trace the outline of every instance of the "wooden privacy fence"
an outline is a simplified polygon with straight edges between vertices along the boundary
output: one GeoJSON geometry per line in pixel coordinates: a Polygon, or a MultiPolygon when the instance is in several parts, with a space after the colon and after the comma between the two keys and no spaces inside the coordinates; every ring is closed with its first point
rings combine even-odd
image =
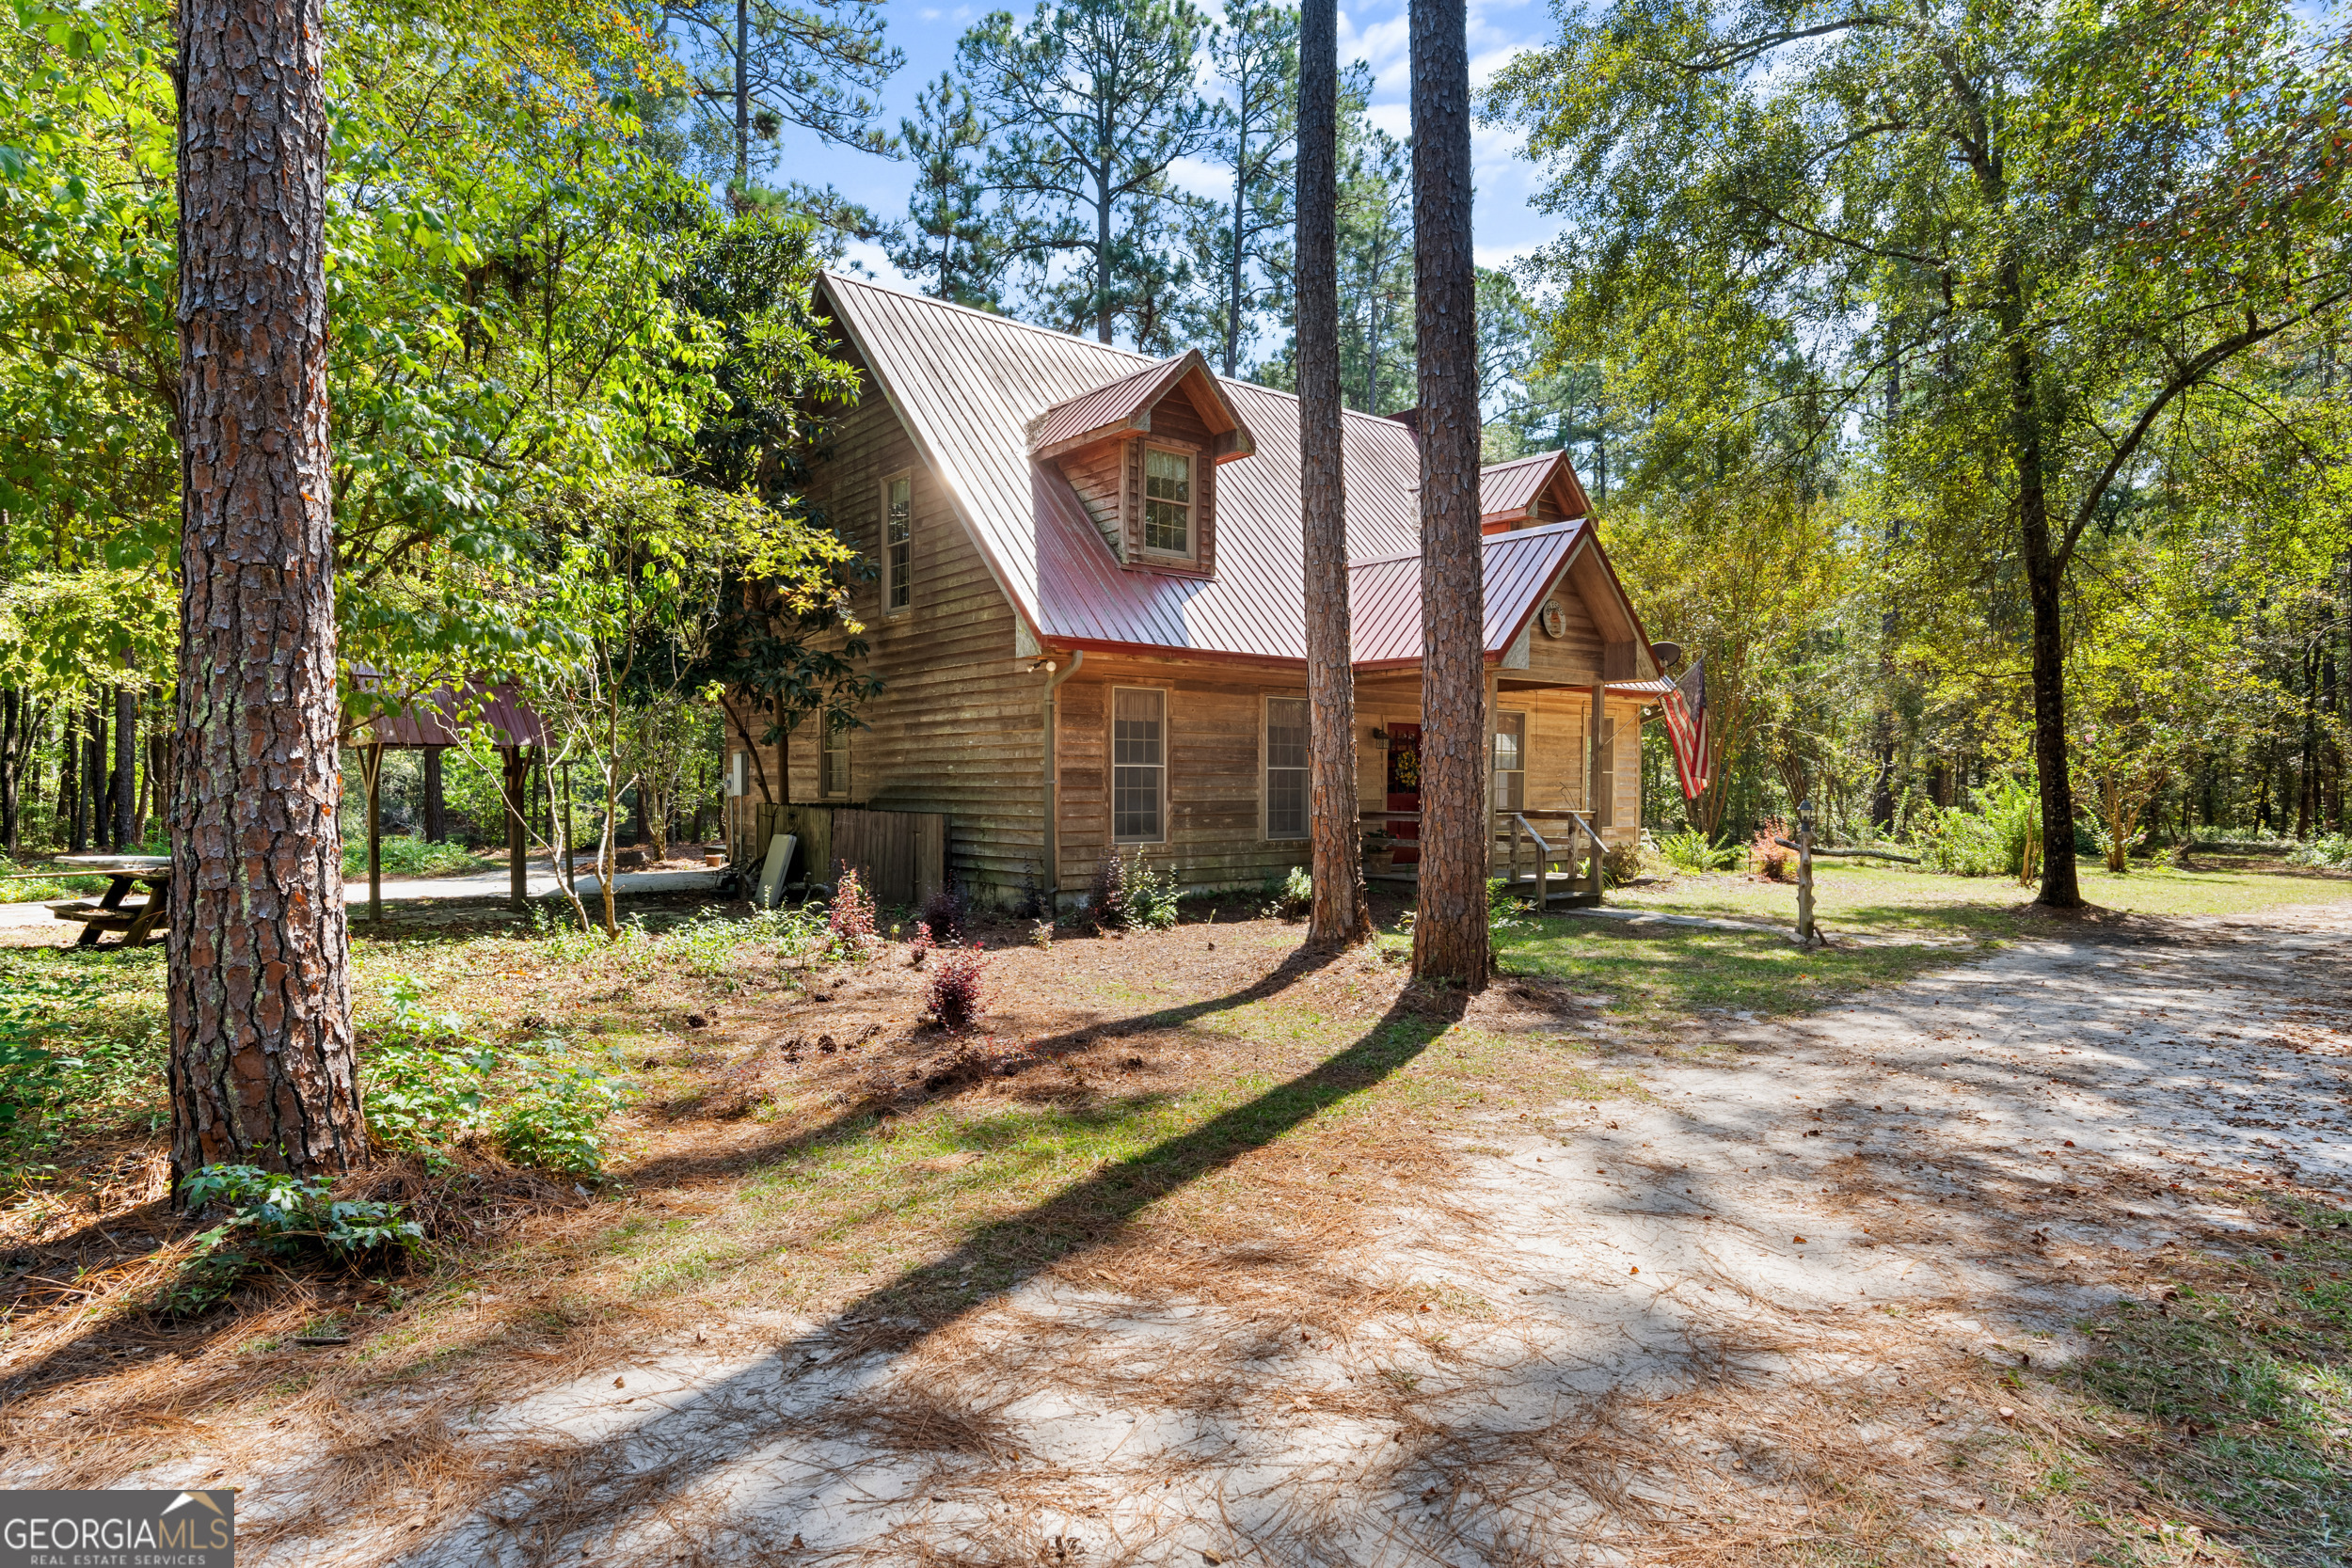
{"type": "Polygon", "coordinates": [[[940,813],[901,812],[820,805],[760,805],[755,815],[755,843],[761,852],[774,833],[791,833],[798,838],[793,867],[787,870],[787,882],[832,884],[839,863],[855,867],[879,904],[914,906],[946,887],[946,815],[940,813]]]}

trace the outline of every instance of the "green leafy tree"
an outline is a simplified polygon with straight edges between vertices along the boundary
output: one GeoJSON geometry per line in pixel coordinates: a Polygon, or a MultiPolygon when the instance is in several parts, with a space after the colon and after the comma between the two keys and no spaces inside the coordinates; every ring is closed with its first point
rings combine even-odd
{"type": "Polygon", "coordinates": [[[1225,376],[1237,375],[1242,349],[1264,309],[1279,303],[1282,279],[1289,270],[1286,243],[1293,228],[1299,58],[1298,13],[1263,0],[1227,0],[1224,27],[1213,37],[1209,51],[1214,81],[1221,93],[1213,107],[1213,135],[1205,155],[1231,174],[1231,197],[1200,209],[1193,226],[1193,248],[1202,260],[1211,302],[1208,324],[1225,376]]]}
{"type": "Polygon", "coordinates": [[[915,118],[900,121],[899,147],[916,169],[907,217],[883,242],[893,264],[909,277],[927,280],[927,291],[935,297],[980,309],[995,309],[1007,254],[980,175],[980,158],[989,142],[989,125],[966,89],[946,72],[918,94],[915,118]]]}
{"type": "Polygon", "coordinates": [[[1215,119],[1195,85],[1195,59],[1210,27],[1188,0],[1042,0],[1025,25],[1008,11],[992,12],[961,40],[958,55],[976,99],[998,132],[987,160],[987,180],[1002,199],[1006,248],[1028,268],[1042,318],[1110,341],[1121,320],[1139,325],[1138,338],[1162,330],[1171,315],[1168,286],[1176,261],[1154,241],[1163,231],[1170,166],[1210,145],[1215,119]]]}
{"type": "Polygon", "coordinates": [[[1518,57],[1495,81],[1491,111],[1520,127],[1551,179],[1541,204],[1565,225],[1540,269],[1563,293],[1556,337],[1631,356],[1657,397],[1694,422],[1791,355],[1804,360],[1812,428],[1826,435],[1887,380],[1902,381],[1885,461],[1921,479],[1966,471],[1968,484],[1933,486],[1956,504],[1909,541],[1978,558],[2008,542],[2026,601],[2033,744],[2046,841],[2042,902],[2076,905],[2065,677],[2065,586],[2086,535],[2153,465],[2157,448],[2201,402],[2249,396],[2249,352],[2338,308],[2352,290],[2342,230],[2346,160],[2344,40],[2306,32],[2284,6],[2213,0],[2053,10],[2004,4],[1960,11],[1830,9],[1787,2],[1657,5],[1626,1],[1568,19],[1558,45],[1518,57]]]}

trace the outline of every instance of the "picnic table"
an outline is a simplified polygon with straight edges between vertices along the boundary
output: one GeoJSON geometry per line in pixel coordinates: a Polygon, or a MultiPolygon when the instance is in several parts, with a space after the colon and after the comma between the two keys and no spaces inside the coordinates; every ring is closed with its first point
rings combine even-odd
{"type": "Polygon", "coordinates": [[[76,946],[97,946],[103,931],[122,931],[121,945],[134,947],[149,940],[167,915],[172,864],[169,856],[102,854],[58,856],[55,863],[63,871],[108,877],[108,890],[97,899],[56,902],[49,905],[55,917],[82,923],[84,927],[76,946]],[[124,900],[135,885],[143,886],[148,894],[144,903],[125,907],[124,900]]]}

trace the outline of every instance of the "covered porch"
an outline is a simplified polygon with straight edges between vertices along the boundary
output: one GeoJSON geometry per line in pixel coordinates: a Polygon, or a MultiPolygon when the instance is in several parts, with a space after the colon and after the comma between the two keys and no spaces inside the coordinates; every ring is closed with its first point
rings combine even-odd
{"type": "MultiPolygon", "coordinates": [[[[1603,901],[1603,860],[1612,848],[1638,842],[1641,831],[1640,733],[1645,708],[1657,701],[1642,683],[1581,683],[1529,678],[1498,669],[1489,677],[1487,768],[1490,871],[1539,909],[1593,906],[1603,901]]],[[[1417,883],[1420,836],[1419,745],[1422,714],[1418,671],[1359,678],[1359,723],[1367,727],[1359,763],[1366,880],[1400,889],[1417,883]]]]}

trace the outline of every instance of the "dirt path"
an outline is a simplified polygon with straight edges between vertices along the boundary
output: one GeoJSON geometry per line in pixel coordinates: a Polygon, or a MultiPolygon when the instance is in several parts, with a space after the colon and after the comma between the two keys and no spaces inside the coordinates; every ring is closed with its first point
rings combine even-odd
{"type": "MultiPolygon", "coordinates": [[[[456,1407],[411,1386],[359,1430],[244,1481],[264,1562],[625,1563],[775,1561],[1492,1563],[1645,1560],[1753,1562],[1806,1540],[1896,1547],[1895,1561],[2064,1561],[2103,1525],[2090,1501],[2019,1481],[2099,1412],[2023,1378],[2080,1352],[2072,1325],[2108,1299],[2160,1291],[2173,1249],[2226,1237],[2242,1213],[2201,1200],[2221,1178],[2352,1188],[2352,912],[2320,910],[2117,927],[2026,945],[1789,1025],[1730,1025],[1737,1049],[1638,1068],[1648,1097],[1494,1120],[1453,1190],[1413,1195],[1345,1238],[1304,1234],[1272,1212],[1255,1242],[1162,1259],[1157,1292],[1090,1275],[1083,1259],[924,1333],[906,1321],[705,1323],[509,1405],[456,1407]],[[311,1530],[373,1487],[435,1488],[437,1451],[496,1451],[508,1481],[452,1528],[311,1530]]],[[[2137,1561],[2190,1560],[2156,1540],[2137,1561]]]]}

